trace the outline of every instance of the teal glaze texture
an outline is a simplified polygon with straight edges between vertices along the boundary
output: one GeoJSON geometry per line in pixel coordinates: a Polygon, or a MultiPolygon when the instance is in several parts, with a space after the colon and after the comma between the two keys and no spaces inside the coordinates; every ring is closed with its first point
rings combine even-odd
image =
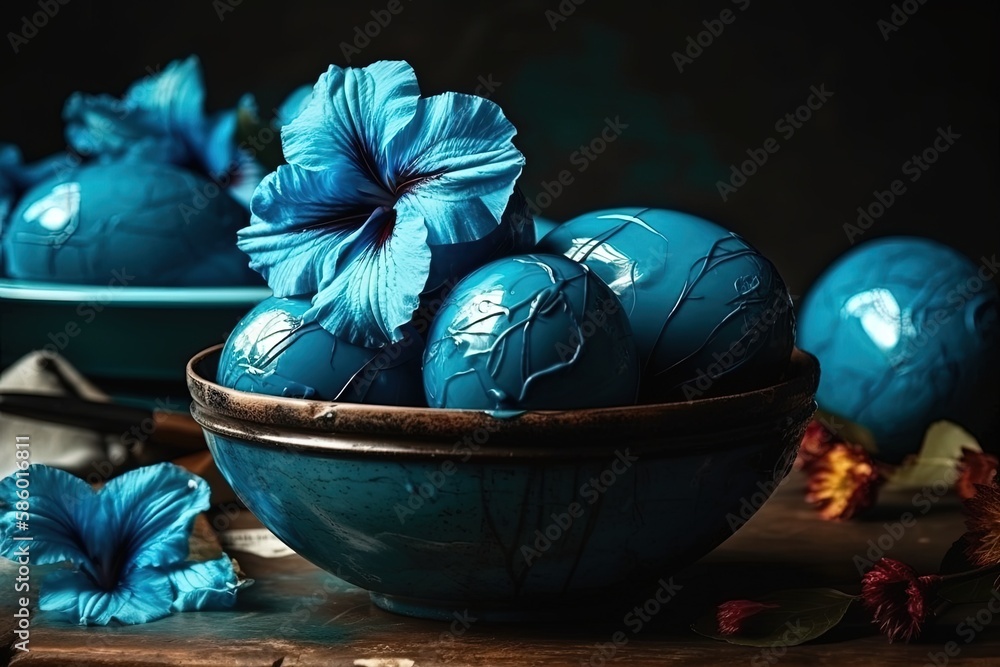
{"type": "Polygon", "coordinates": [[[701,398],[760,388],[778,380],[785,370],[794,340],[795,321],[787,288],[774,265],[740,237],[718,225],[684,213],[659,209],[624,208],[595,211],[561,224],[541,240],[536,249],[540,252],[562,254],[591,268],[618,296],[631,324],[642,363],[642,402],[701,398]]]}
{"type": "Polygon", "coordinates": [[[412,406],[424,405],[420,363],[423,346],[419,336],[413,333],[397,344],[376,350],[350,344],[332,335],[315,322],[305,322],[303,316],[310,307],[310,299],[270,297],[256,306],[239,322],[230,335],[223,350],[217,379],[220,384],[243,391],[296,398],[412,406]]]}
{"type": "Polygon", "coordinates": [[[808,292],[799,313],[798,346],[819,357],[823,372],[817,395],[820,408],[865,426],[875,437],[880,457],[893,462],[918,451],[928,425],[946,418],[975,431],[987,416],[974,399],[993,378],[987,377],[995,366],[1000,335],[997,288],[991,278],[998,268],[986,262],[978,266],[955,250],[931,240],[911,237],[889,237],[868,242],[851,250],[826,270],[808,292]]]}
{"type": "Polygon", "coordinates": [[[14,279],[96,285],[131,286],[223,286],[262,285],[262,278],[248,267],[249,258],[236,247],[236,231],[247,224],[249,216],[244,208],[214,184],[193,173],[168,164],[119,162],[84,166],[42,182],[27,191],[6,221],[2,242],[7,274],[14,279]]]}
{"type": "Polygon", "coordinates": [[[449,295],[430,326],[424,360],[424,386],[429,406],[436,407],[490,410],[565,409],[634,404],[639,384],[639,362],[629,325],[616,296],[583,265],[555,255],[520,255],[497,260],[478,269],[462,280],[449,295]]]}
{"type": "Polygon", "coordinates": [[[702,401],[567,411],[527,411],[498,420],[480,411],[397,407],[288,399],[227,389],[205,379],[215,377],[220,351],[215,347],[196,356],[187,369],[193,416],[202,426],[217,466],[247,507],[286,544],[317,565],[370,592],[374,603],[393,612],[448,620],[456,610],[487,620],[565,619],[575,614],[590,618],[642,600],[664,579],[709,552],[747,522],[788,472],[804,430],[814,411],[818,366],[814,358],[798,352],[792,354],[788,380],[763,390],[702,401]]]}

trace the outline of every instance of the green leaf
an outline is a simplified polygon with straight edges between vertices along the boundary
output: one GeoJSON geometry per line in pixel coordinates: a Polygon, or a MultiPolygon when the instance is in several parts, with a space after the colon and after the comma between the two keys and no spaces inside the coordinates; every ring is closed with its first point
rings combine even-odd
{"type": "Polygon", "coordinates": [[[902,489],[906,490],[919,489],[935,483],[943,481],[950,485],[957,477],[957,464],[962,455],[961,451],[963,447],[977,451],[982,451],[975,437],[956,424],[946,421],[932,423],[926,433],[920,451],[916,456],[910,457],[892,474],[887,483],[886,489],[902,489]]]}
{"type": "Polygon", "coordinates": [[[852,602],[858,598],[833,589],[819,588],[815,589],[797,589],[780,591],[760,597],[756,601],[778,606],[771,608],[766,608],[747,618],[741,631],[733,635],[723,635],[719,633],[715,609],[698,619],[691,627],[694,631],[705,636],[735,644],[756,647],[795,646],[819,637],[837,625],[846,613],[852,602]]]}
{"type": "Polygon", "coordinates": [[[939,574],[945,575],[950,574],[956,574],[976,569],[977,565],[973,564],[966,555],[966,550],[969,543],[968,538],[968,534],[966,533],[953,543],[943,558],[939,570],[939,574]]]}
{"type": "Polygon", "coordinates": [[[938,592],[940,597],[954,604],[985,602],[993,598],[994,587],[998,577],[997,572],[993,571],[971,580],[942,585],[938,592]]]}

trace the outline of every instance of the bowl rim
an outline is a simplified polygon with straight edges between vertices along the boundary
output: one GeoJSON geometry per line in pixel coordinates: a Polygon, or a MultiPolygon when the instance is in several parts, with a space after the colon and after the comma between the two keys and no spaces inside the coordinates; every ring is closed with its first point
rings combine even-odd
{"type": "Polygon", "coordinates": [[[265,286],[174,287],[95,285],[64,283],[51,283],[0,278],[0,301],[61,304],[85,302],[98,300],[105,306],[165,307],[176,308],[202,308],[216,306],[244,306],[251,307],[271,295],[271,290],[265,286]]]}
{"type": "Polygon", "coordinates": [[[194,417],[206,430],[262,445],[311,451],[381,453],[455,454],[455,447],[484,431],[486,441],[471,448],[473,454],[511,457],[534,452],[562,451],[584,456],[599,439],[604,456],[614,449],[613,439],[663,441],[671,451],[690,448],[725,447],[727,442],[745,442],[751,435],[773,433],[802,418],[803,422],[816,408],[815,395],[819,377],[819,364],[814,356],[797,348],[792,351],[787,378],[768,387],[736,394],[678,402],[552,411],[525,411],[509,418],[478,410],[390,406],[290,398],[246,392],[224,387],[203,376],[199,368],[221,352],[223,345],[215,345],[196,354],[187,364],[186,373],[194,417]],[[521,447],[516,443],[519,438],[529,440],[521,447]],[[566,442],[579,443],[580,447],[567,447],[566,442]],[[503,442],[492,444],[494,434],[503,442]],[[396,437],[403,442],[387,441],[396,437]]]}

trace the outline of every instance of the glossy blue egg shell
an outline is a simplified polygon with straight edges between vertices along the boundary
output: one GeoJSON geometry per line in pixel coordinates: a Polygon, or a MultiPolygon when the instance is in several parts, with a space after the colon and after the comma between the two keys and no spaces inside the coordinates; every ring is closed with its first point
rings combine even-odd
{"type": "Polygon", "coordinates": [[[6,223],[2,241],[8,275],[17,279],[85,284],[163,286],[262,285],[262,278],[248,267],[248,257],[236,247],[236,231],[248,223],[248,212],[213,183],[173,165],[149,163],[110,163],[84,166],[38,184],[24,195],[6,223]]]}
{"type": "Polygon", "coordinates": [[[822,274],[805,298],[799,313],[798,346],[818,356],[822,370],[817,397],[820,408],[867,427],[875,437],[880,457],[893,462],[919,450],[925,430],[934,420],[949,419],[969,427],[978,420],[972,412],[973,396],[996,360],[998,296],[987,265],[980,267],[951,248],[923,238],[893,237],[867,242],[844,255],[822,274]]]}
{"type": "Polygon", "coordinates": [[[778,381],[787,367],[794,341],[794,316],[787,288],[773,264],[740,237],[718,225],[684,213],[659,209],[624,208],[604,210],[585,214],[558,226],[537,245],[539,252],[562,254],[591,268],[617,294],[629,319],[642,362],[642,402],[701,398],[756,389],[778,381]]]}
{"type": "Polygon", "coordinates": [[[423,345],[419,336],[411,336],[391,347],[375,350],[351,344],[337,338],[314,322],[304,322],[303,316],[310,306],[310,299],[271,297],[260,303],[239,322],[227,340],[220,359],[217,377],[219,384],[242,391],[297,398],[391,405],[424,406],[420,364],[423,345]]]}
{"type": "Polygon", "coordinates": [[[615,295],[585,267],[560,256],[522,255],[498,260],[476,270],[460,282],[446,300],[431,325],[424,360],[424,385],[429,406],[436,407],[499,410],[563,409],[627,405],[635,402],[639,379],[638,357],[628,322],[615,295]]]}

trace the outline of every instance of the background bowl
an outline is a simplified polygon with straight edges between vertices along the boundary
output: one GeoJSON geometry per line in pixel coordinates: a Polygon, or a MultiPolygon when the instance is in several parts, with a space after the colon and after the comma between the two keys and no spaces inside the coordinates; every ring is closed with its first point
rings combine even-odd
{"type": "Polygon", "coordinates": [[[265,287],[216,287],[178,288],[107,285],[76,285],[32,282],[1,279],[0,289],[0,367],[6,367],[28,352],[46,347],[62,355],[83,374],[100,382],[101,378],[174,381],[183,388],[184,378],[180,371],[195,352],[224,340],[241,317],[271,292],[265,287]]]}
{"type": "Polygon", "coordinates": [[[794,350],[787,380],[763,390],[691,402],[555,412],[533,411],[503,418],[476,411],[393,407],[290,399],[231,390],[213,383],[220,347],[197,354],[187,366],[193,416],[202,425],[218,467],[248,508],[285,543],[318,566],[369,591],[379,607],[409,615],[447,619],[457,610],[493,620],[525,619],[573,610],[638,592],[712,550],[749,518],[788,472],[807,422],[814,412],[819,368],[814,356],[794,350]]]}

